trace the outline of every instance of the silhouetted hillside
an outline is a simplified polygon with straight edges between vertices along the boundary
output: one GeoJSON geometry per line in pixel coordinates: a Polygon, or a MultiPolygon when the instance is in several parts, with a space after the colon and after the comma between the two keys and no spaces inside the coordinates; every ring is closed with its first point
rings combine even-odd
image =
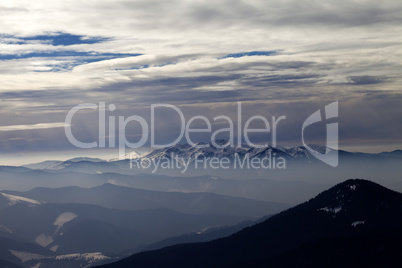
{"type": "Polygon", "coordinates": [[[355,179],[346,181],[335,186],[307,202],[276,215],[261,223],[243,230],[231,236],[206,243],[182,244],[153,251],[143,252],[104,267],[262,267],[272,266],[277,267],[348,267],[352,266],[363,267],[400,267],[402,263],[400,256],[402,249],[402,194],[390,190],[370,181],[355,179]]]}

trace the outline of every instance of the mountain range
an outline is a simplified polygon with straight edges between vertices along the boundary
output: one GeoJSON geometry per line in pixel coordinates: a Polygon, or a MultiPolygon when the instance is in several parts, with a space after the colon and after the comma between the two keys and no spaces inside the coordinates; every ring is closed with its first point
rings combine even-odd
{"type": "Polygon", "coordinates": [[[109,185],[92,189],[67,188],[57,189],[41,189],[30,191],[27,195],[43,195],[41,201],[0,192],[0,212],[2,216],[0,220],[0,237],[3,233],[9,238],[22,238],[27,242],[36,243],[54,252],[69,253],[102,251],[116,253],[128,249],[134,249],[139,246],[155,242],[170,237],[192,232],[199,232],[208,228],[217,226],[232,225],[250,218],[241,214],[251,214],[255,217],[278,212],[288,206],[238,198],[221,196],[213,194],[198,194],[162,193],[131,189],[109,185]],[[150,208],[136,207],[137,203],[154,206],[150,208]],[[93,205],[97,203],[104,204],[110,208],[93,205]],[[186,209],[187,213],[177,211],[186,209]],[[235,215],[227,214],[232,211],[235,215]]]}
{"type": "MultiPolygon", "coordinates": [[[[170,266],[177,267],[256,267],[364,266],[398,266],[394,253],[400,251],[401,195],[391,190],[402,191],[400,180],[402,155],[401,150],[375,154],[352,153],[339,150],[339,166],[335,168],[319,162],[302,146],[287,148],[279,147],[255,148],[244,145],[235,147],[219,148],[207,143],[200,143],[204,148],[181,144],[143,154],[133,152],[128,154],[131,159],[102,160],[97,158],[79,157],[64,161],[49,161],[17,167],[0,165],[0,267],[61,267],[72,268],[106,264],[122,259],[115,267],[149,266],[154,267],[170,266]],[[242,168],[196,168],[195,159],[228,159],[229,163],[247,158],[254,159],[280,157],[286,160],[286,169],[242,168]],[[134,167],[139,162],[161,162],[168,160],[176,168],[152,170],[134,167]],[[352,176],[372,180],[346,180],[352,176]],[[393,189],[388,190],[375,182],[393,189]],[[310,201],[300,204],[314,196],[310,201]]],[[[321,153],[332,149],[316,145],[308,145],[321,153]]]]}
{"type": "Polygon", "coordinates": [[[256,178],[249,176],[242,180],[222,178],[214,174],[210,175],[192,176],[179,176],[141,173],[128,175],[124,174],[114,173],[90,174],[85,172],[67,171],[69,172],[44,170],[34,170],[22,167],[0,167],[0,189],[18,191],[26,191],[45,186],[49,188],[71,187],[90,188],[101,186],[105,184],[112,184],[120,186],[153,191],[166,192],[173,192],[194,193],[204,192],[241,197],[260,200],[270,202],[296,204],[320,192],[328,187],[332,183],[325,180],[314,182],[307,182],[297,177],[293,179],[281,179],[276,177],[272,178],[262,175],[256,178]]]}
{"type": "MultiPolygon", "coordinates": [[[[137,163],[141,162],[148,163],[152,165],[165,159],[176,161],[175,166],[182,167],[194,163],[196,159],[215,158],[221,159],[226,158],[233,161],[237,158],[242,159],[246,156],[250,158],[264,158],[268,157],[283,158],[290,163],[320,163],[305,146],[298,146],[287,148],[279,146],[275,147],[269,145],[263,148],[252,147],[246,144],[239,146],[225,146],[230,141],[226,140],[219,140],[215,142],[219,147],[215,146],[212,142],[208,143],[201,142],[193,145],[187,144],[178,144],[168,147],[156,149],[150,152],[141,154],[134,151],[125,155],[124,159],[114,158],[108,161],[97,158],[81,157],[73,158],[66,161],[46,161],[39,163],[26,165],[24,166],[33,169],[39,169],[63,171],[83,171],[91,173],[110,172],[120,169],[121,173],[127,172],[137,165],[126,165],[131,161],[137,163]]],[[[337,152],[341,160],[357,160],[361,161],[368,160],[383,161],[402,160],[402,150],[396,150],[391,152],[373,153],[355,153],[342,150],[335,150],[321,145],[311,144],[308,147],[319,153],[324,154],[333,151],[337,152]]]]}
{"type": "Polygon", "coordinates": [[[208,242],[175,245],[152,251],[145,251],[114,263],[102,266],[106,268],[121,267],[400,267],[402,263],[400,256],[402,249],[402,194],[390,190],[370,181],[355,179],[346,181],[335,186],[306,202],[278,214],[260,223],[242,230],[230,236],[208,242]]]}
{"type": "MultiPolygon", "coordinates": [[[[336,150],[319,145],[307,145],[320,153],[328,152],[337,153],[339,157],[338,166],[335,168],[319,161],[310,152],[305,146],[297,146],[288,148],[269,146],[265,148],[251,147],[245,144],[238,146],[228,146],[224,148],[215,147],[212,143],[199,143],[195,145],[177,144],[170,147],[156,149],[147,153],[140,154],[132,151],[126,155],[126,159],[112,159],[108,161],[95,158],[75,158],[65,161],[49,161],[25,166],[31,170],[42,171],[49,173],[56,173],[62,177],[61,173],[76,172],[95,175],[104,174],[137,175],[142,174],[178,177],[203,177],[207,176],[231,180],[237,180],[266,179],[282,181],[301,181],[329,185],[354,177],[366,178],[390,185],[399,181],[399,175],[401,171],[402,154],[401,150],[379,153],[356,153],[343,150],[336,150]],[[207,146],[200,149],[196,146],[207,146]],[[253,166],[253,161],[258,164],[253,166]]],[[[10,182],[9,187],[0,187],[0,189],[14,189],[15,185],[10,182]]],[[[228,141],[217,141],[222,144],[228,141]]],[[[82,184],[71,184],[82,186],[82,184]]],[[[298,202],[304,200],[299,198],[298,202]]]]}
{"type": "Polygon", "coordinates": [[[214,214],[225,214],[242,217],[253,218],[259,218],[265,215],[277,213],[289,207],[287,204],[254,200],[240,197],[235,197],[203,192],[188,193],[155,191],[143,190],[119,186],[111,184],[105,184],[91,188],[82,188],[74,186],[59,188],[48,188],[40,187],[26,192],[12,191],[3,191],[0,195],[9,196],[15,196],[21,200],[32,200],[32,202],[42,203],[61,204],[90,204],[112,209],[129,210],[139,210],[165,208],[173,210],[178,212],[197,215],[214,214]]]}
{"type": "Polygon", "coordinates": [[[210,214],[213,205],[222,201],[227,203],[219,209],[225,210],[225,206],[238,206],[243,202],[243,210],[239,206],[239,211],[250,209],[255,205],[271,205],[252,200],[216,195],[205,195],[205,201],[200,194],[167,193],[134,189],[108,184],[92,188],[67,187],[55,189],[39,188],[24,192],[4,191],[0,192],[0,263],[5,267],[57,267],[86,267],[108,263],[105,267],[292,267],[351,267],[395,267],[401,264],[399,254],[402,249],[402,195],[370,181],[356,179],[343,182],[321,193],[304,203],[254,222],[243,217],[224,214],[210,214]],[[198,215],[179,212],[171,209],[183,210],[182,202],[194,205],[189,211],[199,210],[198,215]],[[166,207],[139,209],[135,203],[144,201],[166,207]],[[208,207],[198,206],[215,197],[219,198],[208,207]],[[123,258],[134,253],[131,257],[123,258]]]}

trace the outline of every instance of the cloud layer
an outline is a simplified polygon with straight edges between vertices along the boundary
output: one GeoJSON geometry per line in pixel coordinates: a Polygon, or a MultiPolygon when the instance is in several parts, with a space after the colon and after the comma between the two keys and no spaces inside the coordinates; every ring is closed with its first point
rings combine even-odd
{"type": "MultiPolygon", "coordinates": [[[[169,103],[185,107],[189,117],[202,107],[205,114],[212,117],[235,107],[238,101],[247,102],[247,114],[259,114],[263,106],[266,114],[287,115],[290,122],[303,120],[297,115],[314,112],[313,108],[339,99],[344,110],[341,137],[344,143],[360,142],[365,143],[402,142],[394,133],[401,133],[401,52],[402,4],[397,1],[243,1],[223,0],[214,2],[181,0],[169,1],[152,0],[130,1],[4,1],[0,5],[0,88],[1,126],[63,122],[69,109],[78,104],[103,102],[116,104],[118,114],[127,116],[136,113],[147,114],[152,103],[169,103]]],[[[60,129],[32,130],[0,133],[0,145],[8,150],[37,149],[32,140],[46,136],[49,148],[68,148],[68,141],[61,142],[60,129]]],[[[76,131],[85,139],[90,140],[97,136],[96,113],[75,123],[79,127],[76,131]]],[[[297,143],[300,137],[287,134],[283,141],[297,143]]],[[[298,132],[299,125],[289,123],[289,133],[298,132]]]]}

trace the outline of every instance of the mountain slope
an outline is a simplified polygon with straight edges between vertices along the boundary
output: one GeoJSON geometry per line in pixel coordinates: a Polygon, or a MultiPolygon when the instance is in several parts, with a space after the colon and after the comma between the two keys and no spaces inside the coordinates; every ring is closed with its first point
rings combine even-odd
{"type": "Polygon", "coordinates": [[[204,231],[194,233],[186,234],[175,237],[168,238],[158,242],[150,245],[139,251],[146,251],[163,248],[169,246],[179,244],[199,242],[206,242],[214,240],[220,238],[228,236],[254,224],[256,222],[250,221],[245,221],[233,226],[229,226],[210,228],[204,231]]]}
{"type": "MultiPolygon", "coordinates": [[[[37,256],[41,255],[48,256],[54,256],[54,253],[36,244],[31,243],[27,243],[15,241],[11,239],[0,237],[0,260],[3,260],[5,265],[6,262],[10,262],[16,264],[20,264],[20,259],[16,256],[16,252],[29,252],[33,256],[37,256]]],[[[6,267],[8,266],[2,266],[2,264],[0,261],[0,267],[6,267]]],[[[14,267],[13,265],[9,267],[14,267]]]]}
{"type": "Polygon", "coordinates": [[[17,237],[23,237],[27,242],[35,243],[60,254],[69,253],[77,253],[78,247],[81,252],[92,252],[97,251],[117,253],[122,250],[133,248],[149,243],[153,243],[166,238],[192,232],[196,232],[212,226],[221,226],[238,223],[246,218],[220,214],[193,215],[181,213],[167,209],[135,210],[137,211],[109,209],[94,205],[86,204],[43,204],[32,206],[26,205],[22,203],[1,209],[0,225],[17,237]]]}
{"type": "Polygon", "coordinates": [[[3,268],[20,268],[22,267],[15,264],[4,260],[0,260],[0,267],[3,268]]]}
{"type": "Polygon", "coordinates": [[[49,268],[60,267],[69,268],[88,267],[92,265],[98,265],[118,259],[113,254],[105,255],[99,252],[57,255],[53,252],[35,244],[14,241],[14,240],[2,238],[0,236],[0,268],[34,267],[49,268]]]}
{"type": "Polygon", "coordinates": [[[49,188],[37,188],[27,192],[23,192],[3,191],[28,198],[38,199],[47,203],[82,203],[99,205],[108,208],[134,210],[143,209],[166,208],[178,211],[182,213],[197,214],[227,214],[247,217],[258,218],[268,214],[275,214],[289,207],[288,205],[279,203],[260,201],[244,198],[220,195],[212,193],[190,193],[166,192],[143,190],[136,189],[118,186],[110,184],[108,184],[92,188],[67,187],[55,189],[49,188]]]}
{"type": "Polygon", "coordinates": [[[143,252],[104,267],[221,267],[232,266],[245,267],[262,266],[290,263],[295,260],[302,260],[297,264],[301,267],[319,267],[323,258],[316,255],[324,252],[340,261],[324,258],[332,267],[334,263],[340,266],[353,266],[364,267],[368,260],[380,265],[401,266],[402,260],[399,255],[402,250],[402,194],[392,191],[372,182],[358,179],[346,181],[333,187],[307,202],[276,215],[261,223],[243,230],[231,236],[206,243],[184,244],[165,248],[160,250],[143,252]],[[356,254],[345,254],[345,244],[350,249],[357,248],[356,254]]]}

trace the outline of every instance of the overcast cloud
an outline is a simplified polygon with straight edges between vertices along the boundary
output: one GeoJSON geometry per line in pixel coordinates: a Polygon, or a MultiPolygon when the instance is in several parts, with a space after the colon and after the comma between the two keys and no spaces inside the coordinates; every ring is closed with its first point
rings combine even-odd
{"type": "MultiPolygon", "coordinates": [[[[16,0],[0,2],[0,105],[1,109],[0,130],[0,147],[3,152],[67,149],[72,148],[60,127],[69,109],[81,103],[112,103],[118,106],[113,116],[139,114],[149,119],[149,105],[156,103],[168,103],[180,106],[189,118],[200,113],[210,118],[224,114],[234,118],[238,101],[245,102],[244,113],[248,115],[287,115],[281,138],[284,144],[300,144],[300,125],[309,114],[333,101],[340,100],[340,132],[341,144],[370,144],[374,145],[391,143],[402,144],[402,120],[402,69],[401,62],[402,1],[247,1],[223,0],[219,1],[159,0],[124,1],[77,1],[16,0]]],[[[77,136],[88,141],[97,139],[97,112],[78,115],[72,127],[77,136]]],[[[171,124],[158,124],[158,129],[174,138],[178,125],[168,115],[159,115],[171,124]]],[[[135,138],[142,131],[133,125],[127,135],[135,138]]],[[[257,141],[264,141],[265,137],[255,136],[257,141]]]]}

